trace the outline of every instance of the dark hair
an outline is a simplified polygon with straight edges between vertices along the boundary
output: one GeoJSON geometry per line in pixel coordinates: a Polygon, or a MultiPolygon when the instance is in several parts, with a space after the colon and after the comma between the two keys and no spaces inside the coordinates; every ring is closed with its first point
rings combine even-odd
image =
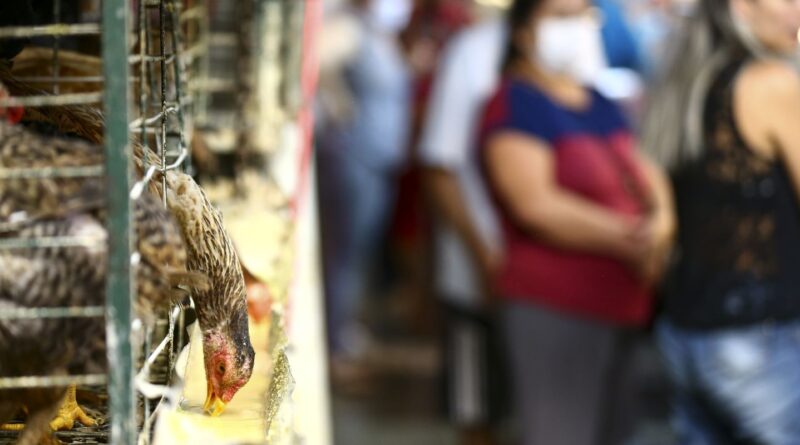
{"type": "Polygon", "coordinates": [[[694,160],[703,153],[703,119],[706,97],[713,81],[721,70],[733,60],[758,55],[761,51],[758,44],[737,29],[730,7],[730,0],[700,0],[690,15],[684,19],[666,55],[667,62],[657,86],[654,90],[644,122],[642,133],[643,147],[663,166],[673,170],[680,167],[684,162],[694,160]]]}
{"type": "Polygon", "coordinates": [[[516,45],[515,37],[518,31],[528,26],[531,18],[541,4],[542,0],[515,0],[507,13],[506,19],[507,23],[507,34],[506,47],[501,66],[501,71],[506,72],[516,60],[527,56],[516,45]]]}

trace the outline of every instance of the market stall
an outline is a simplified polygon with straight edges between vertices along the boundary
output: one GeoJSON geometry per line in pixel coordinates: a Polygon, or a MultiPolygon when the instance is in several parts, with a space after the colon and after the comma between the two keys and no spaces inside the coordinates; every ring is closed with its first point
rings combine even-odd
{"type": "MultiPolygon", "coordinates": [[[[10,158],[0,158],[0,197],[18,185],[41,181],[54,189],[77,183],[82,194],[89,185],[102,184],[95,207],[80,209],[104,224],[102,238],[24,236],[19,224],[39,225],[32,211],[13,208],[0,223],[0,261],[10,262],[55,253],[61,258],[99,250],[103,293],[84,306],[74,300],[0,307],[0,325],[14,327],[16,323],[77,323],[101,330],[102,372],[72,373],[89,366],[43,367],[27,374],[0,364],[0,408],[15,395],[76,387],[76,403],[88,416],[76,415],[74,427],[54,433],[63,443],[293,443],[299,439],[321,444],[328,443],[327,402],[317,261],[311,144],[311,101],[315,86],[314,34],[322,1],[105,0],[55,1],[37,3],[21,2],[0,14],[0,49],[12,48],[0,74],[8,95],[0,97],[0,109],[23,109],[22,121],[0,128],[0,147],[15,132],[38,135],[48,127],[47,141],[78,140],[100,146],[93,165],[38,159],[35,170],[10,158]],[[171,254],[187,272],[167,274],[184,280],[162,285],[172,304],[164,309],[144,297],[142,271],[147,267],[166,273],[151,255],[163,261],[164,244],[145,236],[153,214],[171,214],[184,242],[171,254]],[[144,214],[141,208],[155,196],[163,208],[144,214]]],[[[25,442],[35,426],[35,403],[22,396],[8,424],[0,426],[0,443],[25,442]]],[[[69,345],[79,350],[89,348],[88,340],[80,336],[69,345]]],[[[22,338],[32,344],[59,340],[22,338]]],[[[34,283],[46,279],[33,274],[34,283]]]]}

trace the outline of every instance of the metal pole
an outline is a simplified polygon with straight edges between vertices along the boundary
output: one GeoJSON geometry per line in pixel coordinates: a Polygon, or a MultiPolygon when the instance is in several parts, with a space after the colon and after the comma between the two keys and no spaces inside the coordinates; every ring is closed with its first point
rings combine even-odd
{"type": "MultiPolygon", "coordinates": [[[[57,79],[59,76],[60,69],[59,64],[59,53],[61,41],[61,37],[58,35],[54,35],[52,62],[51,60],[52,68],[52,76],[57,79]]],[[[53,4],[53,19],[55,23],[61,23],[61,0],[55,0],[53,4]]],[[[60,92],[60,86],[58,82],[54,82],[52,85],[53,94],[58,95],[60,92]]]]}
{"type": "MultiPolygon", "coordinates": [[[[162,177],[162,197],[164,206],[167,207],[167,184],[165,167],[167,164],[167,123],[168,119],[167,102],[167,85],[166,60],[166,45],[166,23],[165,0],[159,0],[159,19],[160,53],[161,58],[160,67],[160,89],[161,111],[162,115],[161,122],[161,143],[158,147],[159,153],[161,159],[162,177]]],[[[173,63],[178,63],[177,56],[173,63]]]]}
{"type": "Polygon", "coordinates": [[[129,196],[132,173],[129,157],[128,124],[129,89],[128,78],[128,19],[129,6],[127,0],[103,0],[102,38],[105,84],[104,104],[106,117],[106,169],[108,180],[108,197],[109,263],[106,288],[107,302],[107,343],[109,363],[109,386],[111,425],[111,443],[117,445],[130,445],[135,443],[136,435],[132,353],[130,340],[131,322],[131,298],[133,287],[131,272],[132,237],[131,232],[131,203],[129,196]]]}

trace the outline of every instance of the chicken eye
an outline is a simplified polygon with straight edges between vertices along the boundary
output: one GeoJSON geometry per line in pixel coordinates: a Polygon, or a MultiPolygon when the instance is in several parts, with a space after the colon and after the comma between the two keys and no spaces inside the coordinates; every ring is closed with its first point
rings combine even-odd
{"type": "Polygon", "coordinates": [[[225,365],[223,364],[219,364],[217,368],[217,370],[220,375],[224,375],[226,370],[225,365]]]}

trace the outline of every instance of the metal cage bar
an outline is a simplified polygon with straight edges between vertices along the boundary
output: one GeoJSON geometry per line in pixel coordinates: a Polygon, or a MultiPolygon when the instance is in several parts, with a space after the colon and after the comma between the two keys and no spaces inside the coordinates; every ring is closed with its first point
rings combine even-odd
{"type": "MultiPolygon", "coordinates": [[[[105,308],[102,306],[88,306],[86,307],[56,307],[36,308],[4,309],[0,314],[0,320],[7,319],[31,319],[54,318],[92,318],[105,316],[105,308]]],[[[0,387],[4,383],[0,380],[0,387]]]]}
{"type": "Polygon", "coordinates": [[[105,384],[107,380],[105,374],[89,374],[87,375],[63,376],[51,376],[47,377],[33,376],[6,378],[0,380],[0,389],[38,388],[51,387],[60,387],[72,384],[79,385],[100,385],[105,384]]]}
{"type": "Polygon", "coordinates": [[[98,103],[102,100],[102,93],[70,93],[72,94],[51,95],[16,97],[11,97],[0,99],[0,107],[6,107],[22,106],[25,107],[59,106],[98,103]]]}
{"type": "Polygon", "coordinates": [[[132,238],[131,229],[131,201],[129,197],[132,173],[129,157],[128,118],[129,108],[128,71],[128,0],[104,0],[102,4],[102,35],[103,71],[106,80],[104,102],[106,118],[106,168],[108,180],[108,206],[109,254],[109,263],[107,281],[107,348],[109,360],[108,389],[110,398],[111,430],[111,444],[134,444],[136,439],[135,401],[133,389],[133,370],[132,349],[130,341],[131,325],[131,298],[133,290],[131,271],[132,238]]]}
{"type": "MultiPolygon", "coordinates": [[[[101,27],[94,23],[87,23],[83,24],[56,24],[37,26],[3,27],[0,31],[0,38],[21,37],[54,36],[97,35],[101,33],[101,27]]],[[[110,3],[114,4],[117,2],[113,1],[110,3]]]]}

